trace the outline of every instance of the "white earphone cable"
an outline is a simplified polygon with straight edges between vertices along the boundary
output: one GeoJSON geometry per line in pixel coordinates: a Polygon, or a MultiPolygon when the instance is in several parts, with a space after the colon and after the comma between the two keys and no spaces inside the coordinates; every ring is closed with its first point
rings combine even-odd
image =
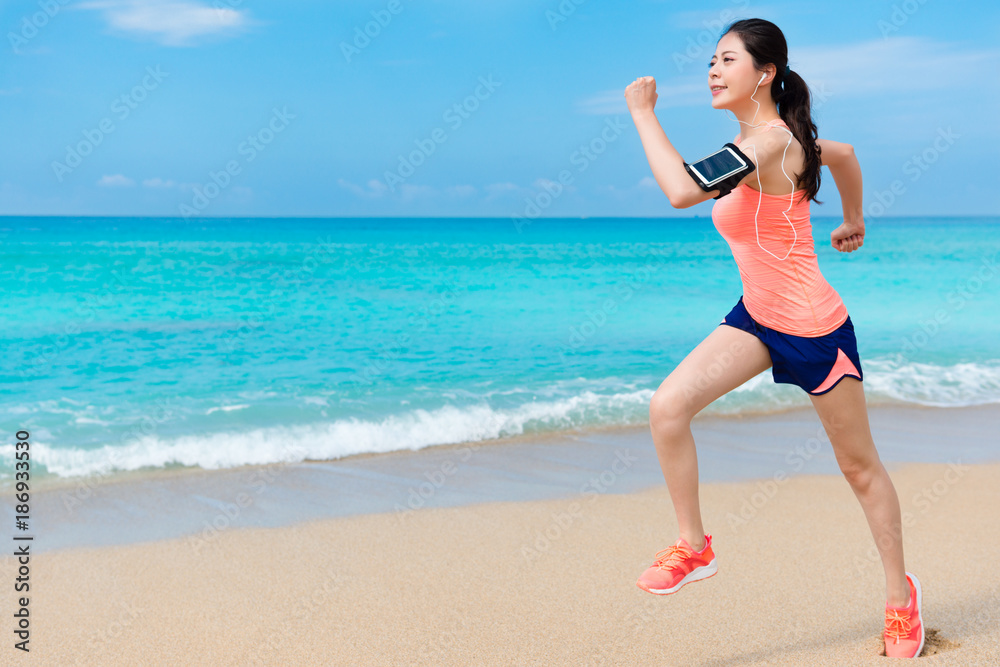
{"type": "MultiPolygon", "coordinates": [[[[759,237],[758,216],[762,201],[763,193],[760,178],[760,167],[755,146],[751,146],[756,166],[759,196],[754,220],[757,243],[760,248],[780,261],[784,261],[789,256],[797,241],[797,232],[787,213],[792,209],[795,191],[795,184],[784,169],[784,160],[793,135],[787,128],[781,128],[789,134],[789,138],[782,155],[781,168],[782,172],[789,181],[792,187],[792,191],[790,195],[789,206],[782,214],[793,230],[793,242],[784,258],[779,258],[761,245],[759,237]]],[[[760,108],[760,103],[754,99],[757,89],[767,74],[763,74],[750,98],[757,104],[757,109],[750,123],[736,119],[738,123],[747,124],[754,128],[770,124],[767,122],[757,125],[752,125],[760,108]]]]}

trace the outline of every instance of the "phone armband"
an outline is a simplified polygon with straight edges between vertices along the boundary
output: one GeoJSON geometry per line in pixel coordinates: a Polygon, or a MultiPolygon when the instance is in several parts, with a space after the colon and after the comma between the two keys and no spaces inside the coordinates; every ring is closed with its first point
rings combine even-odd
{"type": "Polygon", "coordinates": [[[743,179],[746,175],[752,173],[755,169],[755,164],[732,143],[725,143],[723,148],[691,164],[684,163],[685,169],[697,184],[707,193],[717,189],[721,192],[713,199],[718,199],[730,193],[743,179]]]}

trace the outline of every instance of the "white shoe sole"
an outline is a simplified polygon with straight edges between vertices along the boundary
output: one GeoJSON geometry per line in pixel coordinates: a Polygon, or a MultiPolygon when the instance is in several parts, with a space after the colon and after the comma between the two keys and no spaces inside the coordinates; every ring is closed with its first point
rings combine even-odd
{"type": "Polygon", "coordinates": [[[705,579],[712,576],[717,573],[717,565],[714,558],[709,564],[696,568],[689,573],[679,582],[671,588],[664,589],[642,588],[648,592],[660,595],[667,595],[675,592],[688,583],[705,579]]]}
{"type": "Polygon", "coordinates": [[[916,576],[908,572],[906,574],[912,579],[915,589],[917,597],[917,604],[916,609],[920,615],[921,622],[920,629],[921,634],[919,647],[913,657],[918,657],[923,650],[925,639],[925,626],[922,611],[922,595],[920,583],[916,576]]]}

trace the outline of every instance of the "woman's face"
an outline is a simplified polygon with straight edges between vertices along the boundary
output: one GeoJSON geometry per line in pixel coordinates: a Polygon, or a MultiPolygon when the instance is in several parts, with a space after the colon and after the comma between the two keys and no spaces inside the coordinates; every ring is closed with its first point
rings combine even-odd
{"type": "Polygon", "coordinates": [[[756,86],[759,93],[766,84],[767,80],[757,85],[763,73],[754,69],[752,58],[745,49],[739,36],[734,33],[727,33],[718,42],[716,51],[710,61],[708,82],[712,96],[712,106],[717,109],[732,108],[733,105],[740,106],[753,95],[755,100],[761,100],[754,94],[756,86]],[[715,91],[721,86],[720,92],[715,91]]]}

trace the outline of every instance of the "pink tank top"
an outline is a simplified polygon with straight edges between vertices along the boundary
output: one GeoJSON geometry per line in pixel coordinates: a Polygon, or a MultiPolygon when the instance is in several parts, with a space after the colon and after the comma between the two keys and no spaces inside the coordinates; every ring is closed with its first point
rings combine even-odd
{"type": "MultiPolygon", "coordinates": [[[[834,331],[846,321],[848,314],[841,297],[820,273],[811,232],[809,200],[802,201],[803,189],[794,191],[790,210],[790,196],[762,193],[742,183],[727,195],[715,201],[712,211],[713,224],[730,246],[739,269],[744,291],[743,300],[748,313],[760,324],[781,332],[804,337],[818,337],[834,331]],[[753,221],[757,213],[757,230],[753,221]]],[[[767,131],[778,125],[788,127],[782,120],[768,122],[767,131]]],[[[740,138],[738,134],[733,143],[738,145],[740,138]]]]}

